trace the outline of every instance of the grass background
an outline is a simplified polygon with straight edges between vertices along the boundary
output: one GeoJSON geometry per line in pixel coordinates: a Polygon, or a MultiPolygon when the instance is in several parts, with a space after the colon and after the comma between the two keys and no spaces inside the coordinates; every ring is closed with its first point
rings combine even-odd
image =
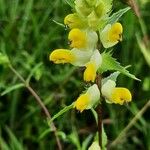
{"type": "MultiPolygon", "coordinates": [[[[64,0],[41,0],[37,1],[33,0],[0,0],[0,51],[7,54],[16,70],[26,79],[31,73],[33,77],[29,77],[31,85],[42,99],[50,112],[53,115],[66,106],[72,103],[83,90],[86,84],[82,81],[82,70],[69,65],[56,65],[48,61],[49,53],[56,48],[68,47],[67,40],[67,30],[51,21],[55,20],[62,23],[65,16],[71,12],[71,9],[64,0]]],[[[139,21],[132,11],[127,12],[120,20],[124,27],[123,42],[114,47],[114,56],[125,66],[131,64],[130,72],[134,74],[143,81],[135,81],[122,75],[119,77],[118,86],[124,86],[130,89],[133,95],[133,102],[126,106],[112,105],[104,104],[104,114],[105,128],[109,142],[113,141],[150,98],[150,66],[149,62],[150,56],[150,42],[149,44],[150,23],[149,19],[150,15],[150,2],[145,0],[137,0],[143,19],[139,21]],[[136,34],[143,40],[147,38],[147,45],[146,54],[139,46],[136,34]],[[144,34],[142,33],[140,22],[144,23],[144,34]]],[[[46,150],[48,149],[53,150],[57,149],[55,139],[52,133],[45,134],[48,128],[44,115],[34,99],[25,88],[21,88],[11,91],[11,88],[20,83],[17,77],[9,69],[1,65],[0,68],[0,91],[2,95],[0,98],[0,149],[5,150],[46,150]]],[[[93,138],[96,128],[94,117],[90,111],[85,111],[81,114],[73,109],[54,121],[58,129],[58,134],[61,140],[64,150],[77,149],[84,149],[84,145],[89,145],[93,138]]],[[[150,150],[150,126],[149,111],[148,109],[136,124],[131,128],[124,139],[122,144],[116,145],[116,150],[136,149],[143,150],[150,150]]],[[[116,11],[127,6],[123,3],[115,0],[113,10],[116,11]]]]}

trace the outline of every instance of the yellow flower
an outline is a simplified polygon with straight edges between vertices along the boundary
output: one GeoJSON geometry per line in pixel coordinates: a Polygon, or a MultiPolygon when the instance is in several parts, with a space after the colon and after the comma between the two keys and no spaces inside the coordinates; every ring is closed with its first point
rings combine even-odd
{"type": "Polygon", "coordinates": [[[108,103],[113,103],[123,105],[123,104],[131,101],[132,100],[132,96],[130,92],[127,88],[120,87],[116,87],[116,83],[112,80],[107,80],[109,81],[105,81],[107,82],[103,84],[101,90],[102,94],[106,99],[108,103]]]}
{"type": "Polygon", "coordinates": [[[89,61],[93,52],[91,51],[81,51],[78,49],[75,48],[71,50],[65,49],[57,49],[52,52],[49,57],[49,60],[55,62],[53,63],[59,64],[70,63],[75,66],[85,66],[89,61]]]}
{"type": "Polygon", "coordinates": [[[105,28],[101,31],[100,36],[101,41],[104,47],[107,48],[111,47],[115,45],[120,41],[122,41],[122,38],[123,28],[121,24],[117,22],[117,23],[112,24],[114,25],[109,24],[105,26],[105,28]]]}
{"type": "Polygon", "coordinates": [[[84,72],[84,80],[88,82],[90,81],[94,82],[96,77],[96,71],[95,64],[91,62],[86,65],[86,70],[84,72]]]}
{"type": "Polygon", "coordinates": [[[49,58],[51,62],[52,61],[57,64],[64,63],[72,63],[75,59],[74,55],[72,54],[70,50],[64,49],[58,49],[54,50],[51,54],[49,58]]]}
{"type": "Polygon", "coordinates": [[[86,68],[84,72],[84,80],[88,82],[90,81],[93,82],[95,81],[96,75],[97,70],[98,70],[102,63],[102,57],[98,50],[95,50],[92,56],[91,57],[90,61],[86,64],[86,68]]]}
{"type": "Polygon", "coordinates": [[[95,106],[98,102],[100,98],[100,92],[97,85],[95,84],[88,88],[88,91],[87,89],[86,93],[80,95],[76,101],[75,100],[74,107],[81,112],[86,109],[90,109],[95,106]]]}
{"type": "Polygon", "coordinates": [[[69,33],[68,38],[71,43],[70,46],[73,48],[82,48],[86,47],[87,39],[86,33],[81,31],[80,29],[76,28],[74,29],[72,29],[69,33]]]}
{"type": "Polygon", "coordinates": [[[113,103],[117,103],[121,105],[122,105],[126,102],[130,102],[132,100],[132,96],[130,92],[127,88],[116,87],[116,89],[115,87],[113,91],[112,92],[111,101],[115,102],[113,103]]]}
{"type": "Polygon", "coordinates": [[[70,29],[77,28],[86,28],[87,25],[85,24],[87,24],[85,20],[83,18],[81,19],[78,15],[77,13],[72,13],[74,14],[70,14],[66,16],[64,20],[64,24],[68,26],[70,29]]]}
{"type": "Polygon", "coordinates": [[[70,47],[74,48],[78,48],[80,50],[85,50],[83,51],[87,50],[85,51],[89,50],[93,50],[96,46],[97,40],[98,42],[98,37],[96,32],[89,30],[81,30],[77,28],[72,29],[69,33],[68,38],[68,40],[69,40],[71,44],[70,43],[70,47]]]}

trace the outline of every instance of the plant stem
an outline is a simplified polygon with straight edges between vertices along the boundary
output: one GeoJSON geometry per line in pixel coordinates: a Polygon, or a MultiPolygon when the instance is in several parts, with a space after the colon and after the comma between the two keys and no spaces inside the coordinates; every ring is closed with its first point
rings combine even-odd
{"type": "MultiPolygon", "coordinates": [[[[102,96],[100,99],[100,102],[96,109],[96,110],[98,117],[98,124],[97,122],[98,126],[98,130],[99,142],[99,144],[102,149],[102,113],[103,115],[102,110],[102,102],[101,104],[102,96]]],[[[96,83],[101,93],[101,76],[102,75],[98,74],[96,79],[96,83]]]]}
{"type": "MultiPolygon", "coordinates": [[[[12,65],[9,65],[9,67],[14,74],[24,83],[24,85],[33,96],[43,111],[49,121],[51,118],[51,116],[48,110],[44,104],[41,99],[38,95],[34,90],[25,80],[18,72],[12,65]]],[[[48,123],[50,130],[51,128],[54,133],[56,139],[57,145],[59,150],[62,150],[62,147],[59,139],[57,134],[57,130],[53,122],[52,121],[51,125],[49,124],[48,123]]]]}
{"type": "Polygon", "coordinates": [[[144,113],[150,106],[150,99],[143,107],[135,116],[130,122],[121,132],[117,138],[109,145],[109,147],[113,147],[119,143],[121,143],[121,141],[126,134],[129,129],[135,124],[138,119],[140,119],[140,118],[144,113]]]}

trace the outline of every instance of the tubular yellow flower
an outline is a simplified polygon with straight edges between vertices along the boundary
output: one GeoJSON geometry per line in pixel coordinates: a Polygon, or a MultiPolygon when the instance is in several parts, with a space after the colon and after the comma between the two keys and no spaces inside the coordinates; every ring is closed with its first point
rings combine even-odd
{"type": "Polygon", "coordinates": [[[102,59],[101,55],[98,50],[96,50],[93,52],[93,56],[92,54],[90,61],[86,64],[86,68],[84,72],[84,76],[82,77],[84,77],[84,81],[89,82],[90,81],[94,82],[96,77],[96,73],[98,69],[101,65],[102,63],[102,59]]]}
{"type": "Polygon", "coordinates": [[[64,20],[64,24],[68,26],[70,29],[77,28],[85,28],[86,26],[86,20],[85,22],[82,18],[81,20],[80,17],[75,13],[71,14],[70,14],[66,16],[64,20]]]}
{"type": "Polygon", "coordinates": [[[121,24],[120,23],[117,23],[113,24],[109,32],[108,31],[109,37],[110,42],[122,41],[122,36],[123,28],[121,24]]]}
{"type": "Polygon", "coordinates": [[[88,88],[87,92],[86,90],[86,93],[80,95],[76,101],[75,100],[74,107],[81,112],[86,109],[90,109],[95,106],[98,102],[100,97],[100,92],[97,85],[95,84],[88,88]]]}
{"type": "Polygon", "coordinates": [[[109,79],[107,82],[102,85],[101,91],[104,97],[106,98],[107,102],[112,103],[123,105],[126,102],[130,102],[132,100],[132,96],[130,92],[127,88],[119,87],[115,87],[116,85],[115,81],[109,79]]]}
{"type": "Polygon", "coordinates": [[[100,36],[101,41],[104,47],[107,48],[111,47],[115,45],[120,41],[122,41],[122,38],[123,28],[121,24],[117,22],[117,23],[112,24],[114,25],[109,24],[105,26],[105,28],[101,31],[100,36]]]}
{"type": "Polygon", "coordinates": [[[64,63],[69,63],[73,62],[75,58],[74,55],[72,55],[71,51],[66,49],[58,49],[54,50],[51,54],[50,53],[49,60],[52,61],[57,64],[64,63]]]}
{"type": "Polygon", "coordinates": [[[76,29],[72,29],[69,33],[68,38],[69,39],[71,43],[70,46],[74,48],[82,48],[86,47],[87,40],[86,33],[77,28],[74,28],[76,29]]]}
{"type": "Polygon", "coordinates": [[[84,81],[89,82],[90,81],[94,82],[96,77],[96,67],[94,63],[91,62],[86,65],[86,70],[84,72],[84,81]]]}
{"type": "Polygon", "coordinates": [[[81,112],[85,109],[86,109],[88,105],[90,100],[90,96],[87,94],[82,94],[84,95],[79,96],[75,103],[74,107],[77,107],[75,108],[81,112]]]}
{"type": "Polygon", "coordinates": [[[111,100],[111,101],[115,103],[117,103],[121,105],[122,105],[126,102],[130,102],[132,100],[132,96],[130,92],[127,88],[116,87],[116,89],[115,87],[112,93],[111,100]]]}

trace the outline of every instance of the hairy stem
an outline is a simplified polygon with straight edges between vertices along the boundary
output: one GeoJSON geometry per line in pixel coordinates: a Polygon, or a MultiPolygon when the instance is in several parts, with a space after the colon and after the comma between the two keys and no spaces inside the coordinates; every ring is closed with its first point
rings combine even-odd
{"type": "MultiPolygon", "coordinates": [[[[102,96],[100,99],[100,102],[96,109],[96,110],[98,117],[98,129],[99,143],[100,147],[102,147],[102,118],[103,120],[102,116],[103,112],[102,114],[102,102],[101,104],[102,96]]],[[[97,84],[100,91],[101,91],[101,76],[102,75],[98,74],[96,80],[96,84],[97,84]]]]}
{"type": "MultiPolygon", "coordinates": [[[[32,95],[35,99],[43,111],[48,120],[52,119],[51,118],[51,116],[48,110],[44,104],[41,99],[38,95],[34,90],[25,80],[17,71],[12,65],[9,65],[9,67],[14,74],[24,83],[24,85],[32,95]]],[[[59,139],[57,135],[57,131],[55,126],[53,122],[50,124],[52,125],[48,124],[50,129],[53,131],[56,139],[57,145],[59,150],[62,150],[62,147],[59,139]]]]}

